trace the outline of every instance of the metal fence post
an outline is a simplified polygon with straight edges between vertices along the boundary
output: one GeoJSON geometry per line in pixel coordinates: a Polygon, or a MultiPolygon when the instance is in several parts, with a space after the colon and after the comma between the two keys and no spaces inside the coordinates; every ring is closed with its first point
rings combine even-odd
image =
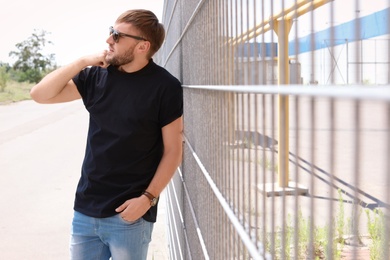
{"type": "MultiPolygon", "coordinates": [[[[289,164],[288,166],[289,158],[289,96],[278,95],[278,139],[279,143],[278,152],[278,183],[279,187],[288,187],[289,183],[289,164]]],[[[274,29],[278,37],[278,85],[289,85],[289,64],[288,41],[288,37],[292,24],[292,20],[283,18],[274,22],[274,29]]]]}

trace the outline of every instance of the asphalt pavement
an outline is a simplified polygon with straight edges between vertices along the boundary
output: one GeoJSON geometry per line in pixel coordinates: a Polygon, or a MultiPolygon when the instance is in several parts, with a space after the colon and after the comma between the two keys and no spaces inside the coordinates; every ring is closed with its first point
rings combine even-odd
{"type": "MultiPolygon", "coordinates": [[[[81,101],[50,105],[41,105],[29,100],[0,106],[0,203],[2,210],[0,217],[0,258],[10,260],[16,259],[39,260],[53,259],[58,260],[69,259],[69,233],[73,209],[74,194],[79,176],[84,153],[88,123],[88,115],[81,101]]],[[[166,236],[165,201],[163,196],[160,202],[158,219],[155,225],[153,236],[149,251],[148,259],[161,260],[168,259],[168,249],[166,236]]]]}

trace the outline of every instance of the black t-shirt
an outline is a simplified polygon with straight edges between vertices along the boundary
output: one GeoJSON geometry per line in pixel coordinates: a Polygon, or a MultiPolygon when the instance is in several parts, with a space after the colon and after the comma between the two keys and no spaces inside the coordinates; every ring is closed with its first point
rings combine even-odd
{"type": "MultiPolygon", "coordinates": [[[[79,212],[92,217],[108,217],[116,214],[115,209],[128,199],[140,196],[148,186],[154,175],[162,156],[163,146],[161,128],[170,123],[181,116],[183,112],[183,94],[180,82],[167,71],[150,60],[149,64],[135,73],[123,73],[113,66],[107,68],[95,67],[86,68],[77,75],[73,79],[82,97],[85,107],[89,111],[90,117],[85,156],[82,167],[81,177],[77,188],[74,209],[79,212]]],[[[147,221],[156,222],[157,207],[153,207],[142,217],[147,221]]]]}

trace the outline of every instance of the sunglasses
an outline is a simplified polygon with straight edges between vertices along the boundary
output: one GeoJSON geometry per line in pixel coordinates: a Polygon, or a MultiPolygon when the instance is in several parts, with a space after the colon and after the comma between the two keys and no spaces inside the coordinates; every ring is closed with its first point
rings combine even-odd
{"type": "Polygon", "coordinates": [[[114,29],[113,26],[110,26],[109,28],[109,32],[110,36],[112,36],[115,43],[118,43],[121,36],[122,37],[128,37],[138,40],[148,41],[145,38],[128,34],[122,33],[114,29]]]}

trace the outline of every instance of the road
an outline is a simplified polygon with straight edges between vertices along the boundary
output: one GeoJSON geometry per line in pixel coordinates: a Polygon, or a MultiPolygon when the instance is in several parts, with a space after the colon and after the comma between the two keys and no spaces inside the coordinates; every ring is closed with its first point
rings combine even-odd
{"type": "MultiPolygon", "coordinates": [[[[2,210],[0,217],[0,258],[9,260],[32,259],[53,259],[58,260],[69,259],[69,234],[75,189],[79,178],[81,165],[84,153],[87,129],[88,115],[81,101],[51,105],[41,105],[31,101],[25,101],[6,105],[0,105],[0,203],[2,210]]],[[[153,239],[150,247],[148,259],[167,259],[167,244],[165,236],[165,200],[161,199],[159,207],[158,221],[155,225],[153,239]]]]}

